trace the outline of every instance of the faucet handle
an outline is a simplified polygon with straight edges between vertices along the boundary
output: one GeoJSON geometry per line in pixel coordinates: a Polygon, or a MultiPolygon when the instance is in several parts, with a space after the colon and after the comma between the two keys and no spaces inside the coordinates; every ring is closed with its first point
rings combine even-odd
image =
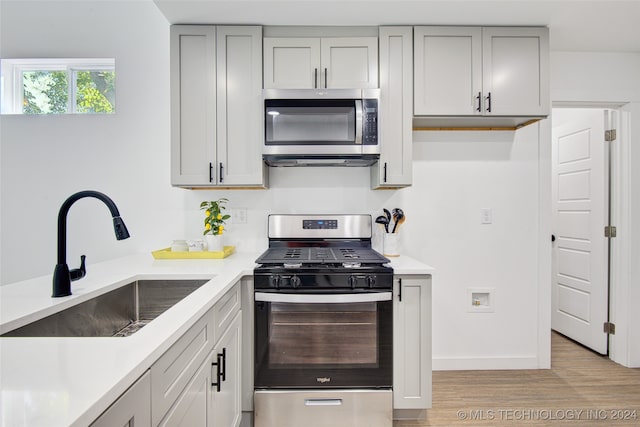
{"type": "Polygon", "coordinates": [[[82,278],[86,275],[86,271],[85,262],[86,257],[85,255],[81,255],[81,263],[80,268],[76,269],[74,269],[69,272],[71,281],[75,281],[78,280],[82,278]]]}

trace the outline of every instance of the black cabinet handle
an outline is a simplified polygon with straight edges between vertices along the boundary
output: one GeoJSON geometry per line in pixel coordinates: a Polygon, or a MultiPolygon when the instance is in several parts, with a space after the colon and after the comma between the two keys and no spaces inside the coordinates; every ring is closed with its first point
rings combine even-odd
{"type": "Polygon", "coordinates": [[[221,161],[219,164],[219,181],[221,184],[224,180],[223,173],[223,164],[221,161]]]}
{"type": "Polygon", "coordinates": [[[325,68],[324,71],[324,88],[327,88],[327,68],[325,68]]]}
{"type": "Polygon", "coordinates": [[[314,70],[314,88],[318,88],[318,70],[316,67],[314,70]]]}
{"type": "Polygon", "coordinates": [[[492,110],[491,93],[490,91],[487,96],[488,105],[487,108],[487,112],[491,112],[492,110]]]}
{"type": "Polygon", "coordinates": [[[477,106],[476,110],[477,112],[481,112],[481,106],[482,102],[481,97],[481,92],[478,92],[478,94],[476,98],[477,100],[477,106]]]}
{"type": "Polygon", "coordinates": [[[216,366],[216,381],[211,384],[212,387],[216,386],[216,391],[219,392],[221,391],[221,379],[222,375],[221,370],[222,361],[221,363],[222,354],[218,353],[216,356],[216,362],[212,362],[212,366],[216,366]]]}
{"type": "Polygon", "coordinates": [[[226,348],[223,348],[221,356],[220,354],[218,355],[222,357],[222,371],[221,375],[222,377],[222,381],[226,381],[226,348]]]}
{"type": "Polygon", "coordinates": [[[553,233],[551,236],[551,241],[554,242],[555,242],[556,238],[556,237],[553,233]]]}
{"type": "Polygon", "coordinates": [[[386,183],[387,181],[387,162],[385,162],[383,168],[384,174],[383,178],[383,182],[386,183]]]}
{"type": "Polygon", "coordinates": [[[209,166],[209,182],[212,182],[213,180],[213,165],[210,161],[209,166]]]}
{"type": "Polygon", "coordinates": [[[402,299],[402,280],[403,279],[399,278],[399,290],[398,299],[401,303],[402,299]]]}

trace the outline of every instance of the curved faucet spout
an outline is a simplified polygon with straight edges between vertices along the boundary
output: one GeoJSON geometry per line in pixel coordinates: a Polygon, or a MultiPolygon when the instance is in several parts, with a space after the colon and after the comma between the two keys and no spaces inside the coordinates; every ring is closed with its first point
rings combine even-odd
{"type": "Polygon", "coordinates": [[[84,258],[84,254],[82,257],[81,267],[70,271],[66,261],[66,223],[67,215],[71,206],[78,200],[88,197],[96,198],[102,201],[108,208],[113,218],[113,225],[117,240],[122,240],[130,237],[129,233],[113,200],[104,194],[96,191],[92,191],[88,190],[75,193],[68,198],[61,206],[58,217],[57,264],[54,271],[53,280],[53,297],[59,297],[71,295],[70,282],[77,280],[85,276],[86,272],[84,258]]]}

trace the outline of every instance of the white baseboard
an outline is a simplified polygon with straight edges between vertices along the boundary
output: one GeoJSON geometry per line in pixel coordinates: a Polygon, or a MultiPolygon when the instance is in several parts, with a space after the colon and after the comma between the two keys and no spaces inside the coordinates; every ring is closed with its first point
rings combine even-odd
{"type": "Polygon", "coordinates": [[[513,356],[509,357],[470,357],[448,358],[433,358],[433,371],[458,370],[504,370],[527,369],[540,369],[539,362],[537,357],[518,356],[513,356]]]}

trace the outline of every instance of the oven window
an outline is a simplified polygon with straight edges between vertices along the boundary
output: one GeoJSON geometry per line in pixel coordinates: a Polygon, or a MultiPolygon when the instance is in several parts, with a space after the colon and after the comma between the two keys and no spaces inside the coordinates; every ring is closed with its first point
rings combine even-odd
{"type": "Polygon", "coordinates": [[[269,324],[269,361],[272,368],[276,368],[280,365],[289,367],[293,365],[319,365],[336,367],[342,365],[365,367],[375,367],[378,362],[378,326],[377,303],[320,304],[308,304],[272,303],[269,324]]]}

